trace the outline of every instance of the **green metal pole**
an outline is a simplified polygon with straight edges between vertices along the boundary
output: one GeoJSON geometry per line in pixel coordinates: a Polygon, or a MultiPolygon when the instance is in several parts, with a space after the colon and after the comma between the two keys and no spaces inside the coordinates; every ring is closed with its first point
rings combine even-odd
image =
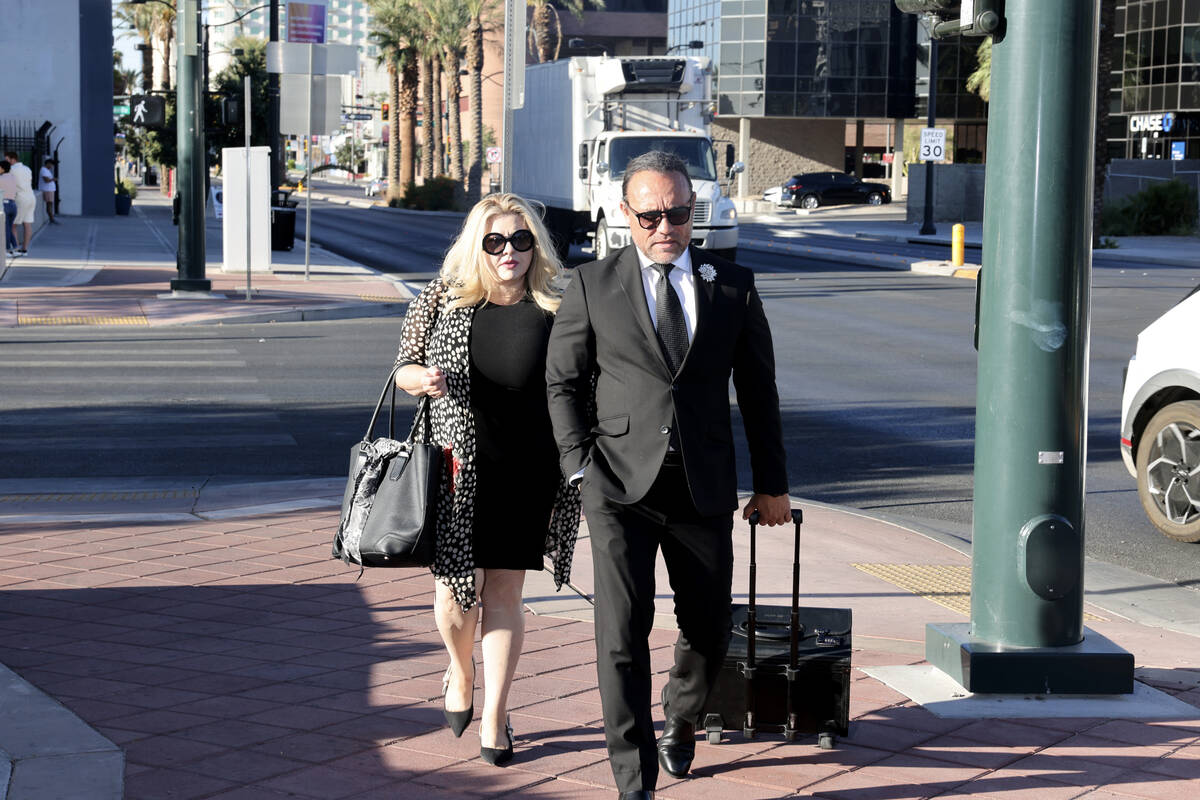
{"type": "Polygon", "coordinates": [[[1083,626],[1084,517],[1091,242],[1091,204],[1097,29],[1096,0],[1009,0],[1004,5],[1005,23],[993,42],[980,303],[971,622],[968,630],[934,624],[927,630],[927,658],[974,692],[1048,692],[1111,693],[1132,691],[1132,656],[1083,626]]]}
{"type": "Polygon", "coordinates": [[[177,183],[180,200],[179,237],[177,256],[177,278],[170,282],[172,292],[210,292],[212,283],[205,278],[205,189],[206,159],[204,141],[203,89],[201,85],[200,10],[198,0],[180,0],[176,17],[177,33],[177,99],[176,113],[177,135],[177,183]]]}

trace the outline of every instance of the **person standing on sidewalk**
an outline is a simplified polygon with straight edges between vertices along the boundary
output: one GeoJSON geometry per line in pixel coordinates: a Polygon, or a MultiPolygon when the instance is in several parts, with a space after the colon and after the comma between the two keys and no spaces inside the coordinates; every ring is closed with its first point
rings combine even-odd
{"type": "Polygon", "coordinates": [[[16,254],[17,248],[15,233],[16,203],[15,199],[17,188],[15,177],[11,173],[11,164],[5,159],[0,159],[0,198],[3,202],[3,221],[6,253],[11,256],[16,254]]]}
{"type": "Polygon", "coordinates": [[[544,554],[553,558],[555,582],[559,588],[568,580],[579,523],[579,496],[560,475],[547,406],[545,379],[546,345],[561,296],[555,285],[563,270],[542,220],[526,201],[510,193],[484,197],[467,216],[460,234],[448,252],[439,275],[411,303],[406,314],[397,361],[396,386],[414,396],[429,396],[432,440],[445,450],[447,463],[439,496],[435,564],[435,619],[451,660],[443,679],[444,715],[454,735],[460,737],[474,715],[475,663],[472,655],[477,625],[482,624],[484,703],[480,726],[481,758],[500,767],[513,759],[513,735],[507,713],[508,695],[522,648],[524,628],[522,593],[526,571],[544,569],[544,554]]]}
{"type": "Polygon", "coordinates": [[[58,224],[54,210],[57,187],[53,169],[56,164],[55,159],[46,159],[39,173],[39,189],[45,203],[49,224],[58,224]]]}
{"type": "Polygon", "coordinates": [[[16,203],[16,215],[14,221],[14,229],[17,224],[23,225],[23,236],[21,246],[16,252],[20,255],[26,255],[32,238],[32,226],[36,204],[36,200],[32,187],[32,172],[29,167],[21,162],[16,152],[9,151],[4,154],[11,167],[11,173],[14,177],[17,187],[15,199],[16,203]]]}
{"type": "Polygon", "coordinates": [[[758,511],[765,526],[790,523],[790,501],[770,330],[750,270],[689,246],[695,197],[685,163],[672,154],[654,151],[631,160],[625,167],[622,208],[635,243],[603,260],[578,266],[566,292],[551,335],[546,367],[550,410],[564,475],[581,476],[581,493],[593,551],[597,666],[607,747],[620,798],[652,798],[660,766],[676,778],[688,774],[694,755],[696,722],[722,664],[730,640],[733,512],[737,509],[737,481],[729,408],[729,381],[732,376],[750,450],[754,492],[742,516],[758,511]],[[669,679],[662,693],[665,724],[657,746],[650,709],[651,667],[648,641],[654,614],[656,557],[660,546],[670,578],[679,633],[669,679]]]}

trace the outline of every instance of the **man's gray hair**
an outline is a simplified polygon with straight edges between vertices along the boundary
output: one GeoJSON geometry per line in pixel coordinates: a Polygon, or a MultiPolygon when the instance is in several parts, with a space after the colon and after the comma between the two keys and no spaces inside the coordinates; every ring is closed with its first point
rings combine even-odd
{"type": "Polygon", "coordinates": [[[652,150],[632,159],[627,163],[622,184],[622,198],[627,200],[627,191],[630,180],[637,173],[643,171],[650,171],[666,175],[677,173],[683,176],[687,184],[689,194],[693,191],[692,183],[686,164],[679,156],[664,151],[652,150]]]}

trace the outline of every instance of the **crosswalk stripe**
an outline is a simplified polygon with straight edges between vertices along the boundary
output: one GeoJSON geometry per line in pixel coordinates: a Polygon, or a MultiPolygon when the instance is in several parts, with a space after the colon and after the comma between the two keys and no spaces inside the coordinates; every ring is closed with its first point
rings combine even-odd
{"type": "Polygon", "coordinates": [[[97,369],[108,367],[136,368],[140,367],[153,368],[171,367],[188,368],[239,368],[248,366],[243,360],[217,361],[206,361],[167,359],[161,360],[114,360],[94,359],[74,361],[30,360],[13,360],[0,357],[0,367],[63,368],[77,368],[84,367],[97,369]]]}

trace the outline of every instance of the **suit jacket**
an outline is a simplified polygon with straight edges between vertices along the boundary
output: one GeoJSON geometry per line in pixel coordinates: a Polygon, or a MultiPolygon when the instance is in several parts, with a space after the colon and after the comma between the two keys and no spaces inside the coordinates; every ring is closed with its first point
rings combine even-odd
{"type": "Polygon", "coordinates": [[[668,448],[670,426],[676,425],[689,487],[697,510],[708,516],[736,509],[737,478],[729,409],[729,381],[732,376],[750,450],[754,491],[774,495],[787,494],[788,487],[771,336],[751,271],[703,250],[691,249],[696,288],[696,330],[684,363],[673,377],[660,347],[646,299],[636,251],[631,245],[602,260],[578,266],[564,296],[549,342],[547,376],[550,413],[564,473],[569,476],[586,467],[585,480],[613,501],[627,504],[639,502],[652,486],[668,448]]]}

